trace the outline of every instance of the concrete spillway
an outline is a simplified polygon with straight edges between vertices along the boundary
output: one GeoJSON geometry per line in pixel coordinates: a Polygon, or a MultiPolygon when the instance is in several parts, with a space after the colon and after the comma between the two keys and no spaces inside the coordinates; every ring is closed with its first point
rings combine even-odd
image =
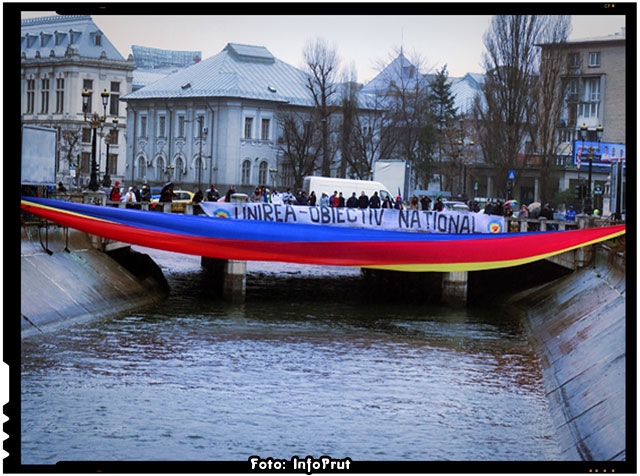
{"type": "Polygon", "coordinates": [[[512,304],[526,312],[532,336],[542,363],[545,386],[562,451],[563,459],[573,461],[626,461],[626,403],[625,395],[626,347],[626,285],[624,257],[598,248],[593,265],[545,285],[520,293],[511,300],[512,304]]]}
{"type": "Polygon", "coordinates": [[[106,317],[157,302],[164,298],[166,289],[153,268],[157,267],[150,259],[146,260],[131,255],[129,262],[146,263],[136,269],[128,265],[129,271],[105,252],[95,249],[95,244],[89,235],[69,229],[68,240],[64,229],[51,225],[48,232],[35,226],[24,226],[22,231],[21,250],[21,333],[23,337],[36,333],[53,330],[56,326],[98,317],[106,317]]]}

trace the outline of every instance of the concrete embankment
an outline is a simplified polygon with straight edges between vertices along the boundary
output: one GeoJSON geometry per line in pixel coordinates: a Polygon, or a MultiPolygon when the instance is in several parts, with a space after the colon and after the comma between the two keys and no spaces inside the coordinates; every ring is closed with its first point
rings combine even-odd
{"type": "Polygon", "coordinates": [[[626,403],[625,398],[626,338],[626,285],[624,256],[617,255],[603,248],[597,248],[593,265],[549,283],[520,293],[511,299],[509,303],[526,312],[533,340],[541,360],[545,386],[563,458],[569,461],[626,461],[626,403]]]}
{"type": "Polygon", "coordinates": [[[60,326],[100,317],[109,317],[160,301],[166,296],[167,286],[160,270],[150,258],[125,248],[114,252],[114,257],[95,248],[90,236],[74,230],[69,230],[68,239],[64,229],[50,224],[47,236],[44,229],[26,224],[22,229],[21,252],[21,333],[22,337],[41,332],[49,332],[60,326]]]}

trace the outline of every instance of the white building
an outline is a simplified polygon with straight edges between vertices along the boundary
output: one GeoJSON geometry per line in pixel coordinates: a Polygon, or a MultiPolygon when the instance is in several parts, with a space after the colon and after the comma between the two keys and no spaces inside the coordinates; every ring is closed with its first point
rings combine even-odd
{"type": "Polygon", "coordinates": [[[109,153],[109,170],[112,180],[122,177],[125,169],[124,156],[126,113],[121,97],[130,91],[134,66],[132,58],[125,60],[88,15],[59,15],[47,17],[24,19],[21,24],[21,117],[23,123],[54,127],[59,130],[59,143],[56,169],[57,180],[70,184],[75,176],[76,183],[81,186],[86,185],[89,180],[91,161],[91,130],[84,118],[81,92],[86,89],[90,94],[90,112],[103,115],[104,111],[100,95],[105,89],[109,96],[105,125],[97,145],[100,176],[105,172],[107,147],[105,141],[112,128],[113,120],[118,119],[117,132],[113,133],[109,153]]]}
{"type": "Polygon", "coordinates": [[[314,103],[305,84],[305,72],[275,58],[265,47],[234,44],[230,43],[218,54],[181,71],[170,75],[125,96],[128,116],[127,173],[125,180],[131,183],[149,183],[153,187],[172,180],[176,185],[205,190],[212,183],[223,192],[231,185],[236,185],[239,191],[249,191],[257,185],[276,182],[269,171],[277,169],[279,164],[277,110],[281,105],[310,108],[314,103]]]}

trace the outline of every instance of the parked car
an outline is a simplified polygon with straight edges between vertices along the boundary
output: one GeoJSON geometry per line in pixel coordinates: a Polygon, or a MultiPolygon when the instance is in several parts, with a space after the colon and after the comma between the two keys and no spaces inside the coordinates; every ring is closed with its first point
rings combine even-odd
{"type": "MultiPolygon", "coordinates": [[[[186,203],[184,204],[192,203],[193,198],[195,194],[193,192],[185,190],[174,190],[174,198],[171,203],[186,203]]],[[[160,194],[152,195],[151,203],[159,202],[160,194]]]]}
{"type": "Polygon", "coordinates": [[[469,211],[470,209],[468,205],[463,202],[455,201],[451,201],[445,200],[444,202],[443,200],[444,207],[446,210],[451,211],[469,211]]]}
{"type": "MultiPolygon", "coordinates": [[[[175,213],[180,213],[185,211],[185,204],[191,204],[193,200],[194,194],[193,192],[185,190],[174,190],[174,197],[172,203],[171,211],[175,213]]],[[[153,195],[151,201],[151,206],[155,208],[156,204],[159,202],[160,196],[159,194],[157,195],[153,195]]]]}

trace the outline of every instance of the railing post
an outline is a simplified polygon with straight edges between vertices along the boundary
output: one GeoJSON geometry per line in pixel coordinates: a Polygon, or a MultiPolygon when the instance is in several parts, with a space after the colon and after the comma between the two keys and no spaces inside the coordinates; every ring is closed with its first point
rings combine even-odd
{"type": "Polygon", "coordinates": [[[526,219],[521,219],[520,222],[520,232],[527,232],[528,230],[528,223],[526,219]]]}
{"type": "Polygon", "coordinates": [[[541,217],[539,218],[540,224],[540,231],[547,231],[547,218],[545,217],[541,217]]]}

